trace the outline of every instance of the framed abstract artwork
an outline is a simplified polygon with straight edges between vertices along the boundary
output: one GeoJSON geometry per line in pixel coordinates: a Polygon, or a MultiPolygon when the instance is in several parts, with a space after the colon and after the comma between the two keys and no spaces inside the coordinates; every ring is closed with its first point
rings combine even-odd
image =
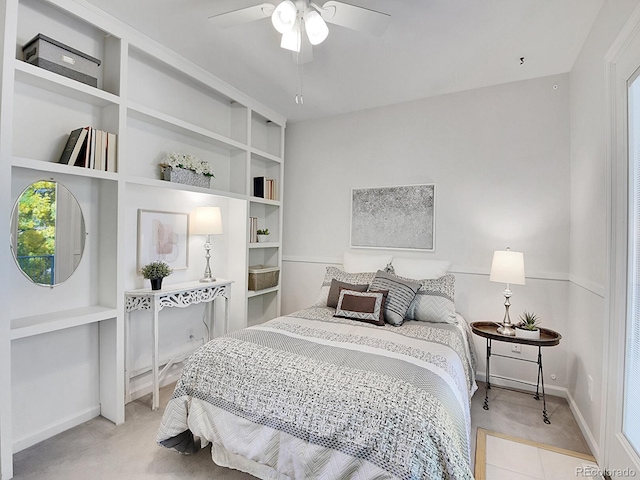
{"type": "Polygon", "coordinates": [[[350,243],[352,248],[370,248],[403,249],[430,251],[435,251],[435,184],[360,188],[352,188],[351,211],[351,238],[350,243]]]}
{"type": "Polygon", "coordinates": [[[137,270],[150,262],[163,261],[175,270],[186,269],[188,265],[188,235],[189,215],[185,213],[179,213],[138,209],[137,261],[137,270]]]}

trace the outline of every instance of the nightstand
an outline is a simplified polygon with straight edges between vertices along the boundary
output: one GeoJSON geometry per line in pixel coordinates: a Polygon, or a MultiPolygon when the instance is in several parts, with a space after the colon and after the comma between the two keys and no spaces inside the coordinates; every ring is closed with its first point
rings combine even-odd
{"type": "MultiPolygon", "coordinates": [[[[482,337],[486,338],[486,378],[485,397],[483,409],[488,410],[489,408],[488,391],[491,387],[490,376],[490,361],[492,354],[492,341],[520,344],[521,345],[530,345],[538,347],[538,354],[537,361],[520,358],[512,356],[497,354],[492,355],[526,362],[537,363],[538,367],[538,378],[537,378],[535,399],[539,400],[541,391],[543,402],[543,419],[545,424],[550,424],[546,409],[542,356],[542,347],[548,347],[558,345],[562,337],[560,334],[552,330],[544,328],[540,328],[540,339],[527,339],[518,337],[501,335],[497,332],[498,324],[499,323],[484,321],[470,323],[473,333],[482,337]]],[[[510,378],[494,375],[494,378],[500,378],[533,386],[533,383],[510,379],[510,378]]]]}

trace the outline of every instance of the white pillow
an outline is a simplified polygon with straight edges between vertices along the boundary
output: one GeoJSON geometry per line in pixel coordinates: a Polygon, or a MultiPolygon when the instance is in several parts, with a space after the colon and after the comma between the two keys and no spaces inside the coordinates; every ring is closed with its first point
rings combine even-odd
{"type": "Polygon", "coordinates": [[[442,260],[394,257],[392,264],[395,275],[416,279],[435,279],[444,276],[447,272],[451,262],[442,260]]]}
{"type": "Polygon", "coordinates": [[[371,272],[375,272],[379,270],[384,270],[387,265],[392,261],[393,256],[390,254],[356,254],[349,252],[344,252],[343,267],[345,272],[350,273],[371,272]]]}

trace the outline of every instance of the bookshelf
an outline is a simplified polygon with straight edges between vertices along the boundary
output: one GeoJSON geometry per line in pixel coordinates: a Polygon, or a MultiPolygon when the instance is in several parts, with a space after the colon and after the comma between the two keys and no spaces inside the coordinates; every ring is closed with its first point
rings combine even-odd
{"type": "MultiPolygon", "coordinates": [[[[0,260],[10,271],[0,279],[0,301],[7,306],[0,316],[0,380],[5,386],[30,373],[24,352],[55,335],[51,348],[74,349],[78,338],[88,338],[93,350],[85,360],[100,378],[66,377],[60,369],[48,376],[82,383],[87,391],[82,412],[67,412],[62,420],[53,411],[40,428],[16,419],[23,409],[39,407],[32,398],[22,398],[23,388],[1,389],[0,400],[0,474],[11,479],[13,451],[25,448],[58,432],[60,423],[69,427],[86,420],[86,411],[95,411],[117,424],[124,423],[124,292],[142,286],[135,270],[135,218],[141,199],[169,198],[176,210],[189,211],[196,204],[221,204],[226,230],[218,251],[219,275],[233,281],[230,309],[231,330],[260,323],[280,314],[280,285],[254,293],[247,290],[248,265],[265,264],[281,267],[282,210],[285,119],[194,64],[83,0],[7,0],[0,11],[2,42],[2,70],[0,152],[0,222],[8,226],[13,205],[23,187],[33,181],[52,178],[66,186],[77,196],[87,223],[87,243],[78,270],[67,282],[52,289],[30,284],[16,268],[7,242],[0,250],[0,260]],[[23,62],[21,47],[39,32],[102,60],[96,88],[23,62]],[[108,172],[57,163],[70,131],[87,126],[117,134],[118,172],[108,172]],[[211,163],[216,175],[208,189],[162,181],[158,164],[171,151],[189,153],[211,163]],[[261,175],[275,180],[277,194],[273,200],[253,196],[253,178],[261,175]],[[249,243],[249,216],[257,216],[261,228],[270,228],[270,243],[249,243]]],[[[177,274],[177,280],[196,280],[202,275],[197,263],[204,252],[196,241],[190,253],[194,266],[177,274]]],[[[69,392],[41,392],[41,397],[63,405],[69,392]]],[[[47,376],[49,365],[39,374],[47,376]]]]}

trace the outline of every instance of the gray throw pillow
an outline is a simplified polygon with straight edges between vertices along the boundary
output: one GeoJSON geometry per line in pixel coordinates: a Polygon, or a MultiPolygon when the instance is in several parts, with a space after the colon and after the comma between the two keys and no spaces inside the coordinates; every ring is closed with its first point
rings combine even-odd
{"type": "Polygon", "coordinates": [[[385,321],[395,326],[400,326],[403,322],[407,311],[421,285],[414,281],[406,280],[380,270],[376,273],[368,291],[381,290],[388,290],[389,292],[384,307],[384,313],[385,321]]]}

